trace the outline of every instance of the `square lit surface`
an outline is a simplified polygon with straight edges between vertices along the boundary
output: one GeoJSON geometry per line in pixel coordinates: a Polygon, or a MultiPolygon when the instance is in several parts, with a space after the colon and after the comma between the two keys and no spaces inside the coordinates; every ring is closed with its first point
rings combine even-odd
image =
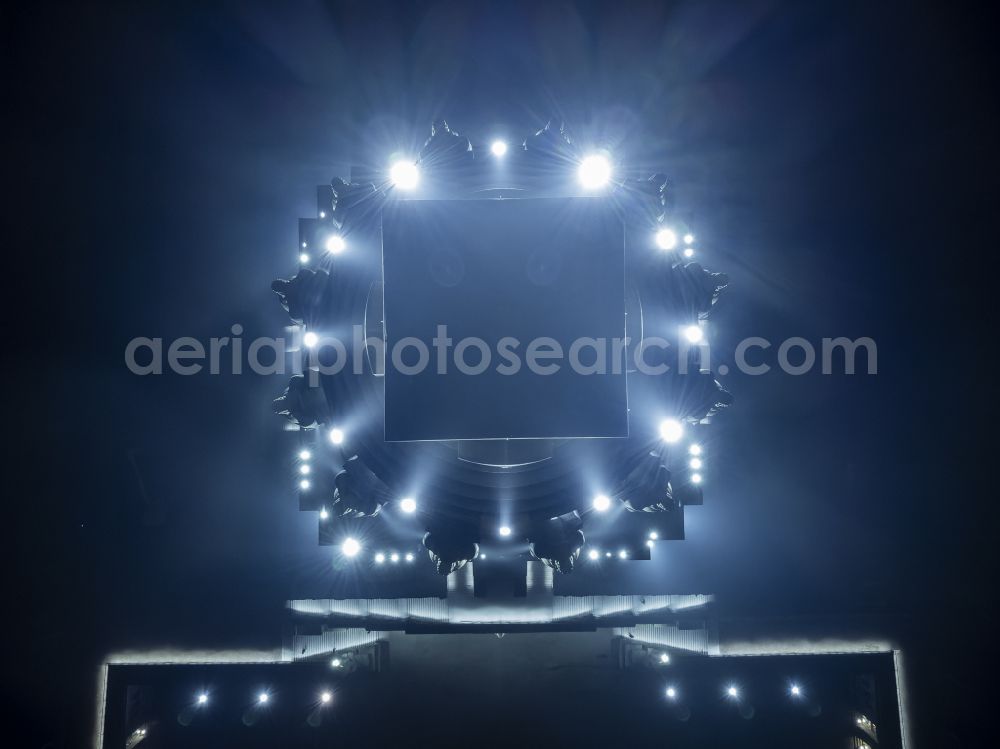
{"type": "MultiPolygon", "coordinates": [[[[514,200],[409,200],[389,204],[383,214],[384,315],[387,344],[385,387],[385,438],[390,441],[519,438],[627,437],[628,432],[626,376],[621,345],[615,344],[625,336],[624,269],[624,228],[609,201],[599,198],[545,198],[514,200]],[[489,350],[490,362],[480,374],[463,373],[455,362],[464,338],[479,338],[489,350]],[[528,366],[528,344],[543,337],[556,341],[563,358],[535,357],[536,369],[559,365],[556,372],[542,375],[528,366]],[[580,368],[572,366],[571,347],[580,339],[596,339],[604,344],[579,343],[580,368]],[[427,353],[427,365],[416,374],[400,370],[420,365],[421,343],[427,353]],[[433,343],[440,325],[446,326],[448,342],[433,343]]],[[[483,353],[478,344],[466,344],[462,358],[468,371],[482,370],[483,353]]],[[[553,346],[541,346],[538,351],[553,351],[553,346]]]]}

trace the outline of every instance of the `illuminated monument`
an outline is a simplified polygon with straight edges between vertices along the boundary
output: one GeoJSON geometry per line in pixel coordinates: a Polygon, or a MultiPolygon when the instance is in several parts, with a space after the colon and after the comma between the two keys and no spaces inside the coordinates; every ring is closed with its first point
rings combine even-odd
{"type": "Polygon", "coordinates": [[[377,565],[388,554],[412,554],[422,564],[424,548],[441,574],[449,574],[485,553],[500,561],[536,559],[565,574],[584,561],[647,559],[652,542],[684,538],[684,508],[702,503],[702,482],[712,464],[710,418],[731,401],[701,359],[711,309],[727,280],[696,262],[695,235],[672,211],[666,177],[631,174],[604,151],[584,152],[560,129],[545,127],[517,148],[477,147],[439,121],[420,153],[400,159],[385,173],[354,169],[350,184],[339,180],[318,189],[317,217],[300,220],[300,269],[294,277],[273,284],[305,343],[302,368],[275,407],[298,428],[299,484],[301,509],[319,513],[320,543],[336,546],[356,564],[377,565]]]}
{"type": "Polygon", "coordinates": [[[712,307],[728,280],[700,266],[696,230],[675,214],[666,177],[632,172],[608,152],[579,148],[562,128],[546,127],[520,144],[474,143],[438,122],[423,149],[318,188],[317,216],[299,220],[299,272],[273,284],[301,342],[301,367],[274,406],[292,425],[294,478],[300,510],[316,514],[320,544],[331,547],[334,569],[396,592],[373,598],[308,598],[288,601],[284,636],[260,651],[112,656],[105,670],[99,722],[105,746],[314,746],[319,739],[354,746],[464,746],[486,740],[539,746],[823,746],[861,748],[905,746],[905,722],[898,692],[900,657],[893,644],[851,626],[791,631],[723,620],[711,595],[694,594],[621,595],[600,574],[648,558],[657,543],[683,539],[685,508],[701,505],[716,453],[710,419],[731,402],[702,358],[712,307]],[[559,573],[582,578],[585,595],[558,595],[559,573]],[[566,716],[547,709],[556,695],[566,716]]]}

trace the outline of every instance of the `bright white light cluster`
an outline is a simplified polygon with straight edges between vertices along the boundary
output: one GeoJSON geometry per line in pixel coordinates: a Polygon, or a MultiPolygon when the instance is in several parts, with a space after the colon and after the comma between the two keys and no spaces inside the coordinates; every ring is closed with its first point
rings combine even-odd
{"type": "Polygon", "coordinates": [[[590,190],[596,190],[604,187],[612,178],[612,167],[608,158],[601,154],[591,154],[582,159],[578,168],[578,179],[584,188],[590,190]]]}
{"type": "MultiPolygon", "coordinates": [[[[630,556],[628,549],[620,549],[615,555],[610,551],[603,552],[606,558],[611,558],[615,556],[622,560],[627,560],[630,556]]],[[[591,561],[597,562],[601,557],[602,552],[596,548],[590,548],[587,553],[587,558],[591,561]]],[[[652,543],[650,541],[646,543],[652,543]]]]}
{"type": "Polygon", "coordinates": [[[406,552],[404,556],[399,553],[394,551],[388,554],[381,552],[376,553],[373,558],[376,565],[384,565],[387,561],[392,564],[397,564],[402,560],[408,563],[412,563],[415,559],[414,554],[406,552]]]}
{"type": "Polygon", "coordinates": [[[682,240],[684,245],[681,251],[685,258],[692,258],[696,251],[693,246],[695,239],[694,235],[690,233],[686,233],[680,239],[676,230],[668,226],[661,226],[655,233],[653,237],[654,242],[657,248],[666,252],[677,250],[682,240]]]}
{"type": "Polygon", "coordinates": [[[361,551],[362,547],[358,541],[352,537],[347,537],[342,543],[340,549],[343,555],[349,558],[353,558],[361,551]]]}
{"type": "Polygon", "coordinates": [[[343,237],[338,234],[332,234],[326,239],[325,246],[326,251],[332,254],[339,254],[347,248],[347,244],[343,237]]]}
{"type": "Polygon", "coordinates": [[[419,181],[419,171],[417,166],[414,162],[405,160],[398,160],[390,167],[390,178],[394,186],[402,190],[410,190],[415,189],[419,181]]]}
{"type": "Polygon", "coordinates": [[[298,469],[299,474],[301,477],[298,483],[299,489],[304,492],[311,488],[311,482],[308,477],[311,472],[311,467],[308,461],[310,461],[312,456],[311,451],[307,449],[301,449],[297,455],[300,462],[298,469]]]}
{"type": "Polygon", "coordinates": [[[416,512],[417,508],[417,503],[415,499],[411,497],[406,497],[400,500],[400,509],[407,514],[412,514],[416,512]]]}
{"type": "Polygon", "coordinates": [[[659,426],[659,433],[662,440],[668,443],[676,443],[683,437],[684,431],[683,425],[676,419],[664,419],[659,426]]]}

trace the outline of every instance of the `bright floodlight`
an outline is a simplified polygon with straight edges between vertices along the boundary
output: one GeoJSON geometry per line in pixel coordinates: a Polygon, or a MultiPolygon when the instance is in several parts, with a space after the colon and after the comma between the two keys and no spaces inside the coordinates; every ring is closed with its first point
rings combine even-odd
{"type": "Polygon", "coordinates": [[[686,233],[683,238],[684,244],[692,244],[695,239],[694,235],[690,233],[686,233]]]}
{"type": "Polygon", "coordinates": [[[306,461],[311,459],[311,452],[305,449],[300,451],[298,455],[300,460],[306,461]]]}
{"type": "Polygon", "coordinates": [[[593,498],[592,505],[594,510],[598,512],[605,512],[610,508],[611,504],[610,498],[603,494],[598,494],[593,498]]]}
{"type": "Polygon", "coordinates": [[[578,170],[578,177],[582,186],[587,189],[597,189],[603,187],[611,179],[611,165],[608,159],[602,155],[590,155],[583,159],[578,170]]]}
{"type": "Polygon", "coordinates": [[[197,704],[202,705],[207,703],[208,699],[208,695],[205,693],[200,693],[197,698],[197,704]]]}
{"type": "Polygon", "coordinates": [[[322,508],[319,515],[322,520],[326,520],[328,518],[329,514],[326,508],[322,508]]]}
{"type": "Polygon", "coordinates": [[[309,331],[304,334],[303,338],[303,342],[306,347],[311,348],[315,347],[319,343],[319,338],[317,334],[313,331],[309,331]]]}
{"type": "Polygon", "coordinates": [[[377,564],[382,564],[384,563],[386,558],[384,554],[380,552],[375,555],[374,560],[377,564]]]}
{"type": "Polygon", "coordinates": [[[730,685],[726,691],[727,695],[732,698],[738,698],[739,692],[736,686],[730,685]]]}
{"type": "Polygon", "coordinates": [[[415,556],[411,553],[407,553],[405,556],[405,561],[409,563],[413,563],[415,556]]]}
{"type": "Polygon", "coordinates": [[[405,497],[400,502],[400,509],[404,512],[410,514],[414,513],[417,508],[417,504],[415,499],[411,497],[405,497]]]}
{"type": "Polygon", "coordinates": [[[692,483],[697,484],[695,485],[702,483],[702,476],[697,473],[693,473],[690,478],[692,483]]]}
{"type": "Polygon", "coordinates": [[[686,248],[685,248],[683,253],[684,257],[689,258],[693,257],[695,253],[694,249],[690,247],[686,248]]]}
{"type": "Polygon", "coordinates": [[[400,557],[398,553],[392,553],[390,556],[390,561],[393,563],[398,563],[400,559],[400,557]]]}
{"type": "Polygon", "coordinates": [[[701,342],[703,340],[704,334],[700,325],[688,325],[683,330],[683,335],[688,342],[694,344],[701,342]]]}
{"type": "Polygon", "coordinates": [[[695,470],[701,469],[703,464],[700,458],[692,458],[689,463],[690,467],[695,470]]]}
{"type": "Polygon", "coordinates": [[[689,445],[689,453],[694,456],[701,455],[702,449],[700,445],[696,444],[689,445]]]}
{"type": "Polygon", "coordinates": [[[596,561],[599,557],[599,551],[595,550],[596,549],[591,549],[588,553],[588,558],[592,561],[596,561]]]}
{"type": "Polygon", "coordinates": [[[258,703],[263,704],[267,703],[269,700],[269,695],[265,692],[261,692],[258,696],[258,703]]]}
{"type": "Polygon", "coordinates": [[[307,464],[303,464],[299,466],[299,470],[302,475],[308,475],[311,470],[310,466],[307,464]]]}
{"type": "Polygon", "coordinates": [[[670,662],[670,658],[668,654],[666,653],[661,653],[659,659],[660,663],[663,664],[667,664],[670,662]]]}
{"type": "Polygon", "coordinates": [[[416,164],[410,161],[401,160],[394,163],[390,170],[390,177],[394,185],[403,190],[410,190],[415,188],[419,180],[419,173],[416,164]]]}
{"type": "Polygon", "coordinates": [[[348,557],[354,557],[361,551],[361,545],[357,540],[351,537],[346,538],[341,545],[341,552],[348,557]]]}
{"type": "Polygon", "coordinates": [[[309,263],[310,257],[307,253],[301,253],[299,256],[300,263],[305,264],[309,263]]]}
{"type": "Polygon", "coordinates": [[[683,435],[683,426],[677,419],[666,419],[660,423],[659,430],[661,439],[668,443],[675,443],[681,439],[683,435]]]}
{"type": "Polygon", "coordinates": [[[508,537],[511,535],[512,531],[510,527],[505,525],[500,527],[498,531],[500,536],[504,537],[508,537]]]}
{"type": "Polygon", "coordinates": [[[330,664],[332,668],[340,668],[342,664],[342,662],[340,658],[335,657],[331,660],[330,664]]]}
{"type": "Polygon", "coordinates": [[[332,699],[332,695],[329,691],[325,691],[321,693],[320,698],[321,703],[328,704],[332,699]]]}
{"type": "Polygon", "coordinates": [[[497,157],[502,157],[506,154],[508,147],[506,142],[498,139],[493,141],[490,148],[493,155],[497,157]]]}
{"type": "Polygon", "coordinates": [[[346,243],[342,236],[336,234],[332,234],[326,239],[325,246],[326,251],[332,254],[338,254],[342,252],[346,249],[346,243]]]}
{"type": "Polygon", "coordinates": [[[628,555],[626,550],[623,549],[618,552],[619,559],[626,559],[628,555]]]}
{"type": "Polygon", "coordinates": [[[658,538],[658,532],[654,530],[649,533],[648,536],[650,540],[657,540],[658,538]]]}
{"type": "Polygon", "coordinates": [[[677,235],[671,228],[663,228],[658,230],[655,236],[657,247],[662,250],[671,250],[675,248],[677,244],[677,235]]]}
{"type": "Polygon", "coordinates": [[[796,684],[791,684],[790,691],[791,695],[797,697],[801,695],[801,691],[800,687],[796,684]]]}
{"type": "Polygon", "coordinates": [[[339,445],[343,443],[345,437],[344,433],[341,429],[337,428],[332,428],[329,433],[329,438],[331,442],[335,445],[339,445]]]}
{"type": "Polygon", "coordinates": [[[676,698],[677,694],[675,687],[667,687],[666,694],[667,698],[672,700],[676,698]]]}
{"type": "Polygon", "coordinates": [[[310,480],[303,478],[299,483],[300,489],[304,491],[309,489],[311,485],[310,480]]]}

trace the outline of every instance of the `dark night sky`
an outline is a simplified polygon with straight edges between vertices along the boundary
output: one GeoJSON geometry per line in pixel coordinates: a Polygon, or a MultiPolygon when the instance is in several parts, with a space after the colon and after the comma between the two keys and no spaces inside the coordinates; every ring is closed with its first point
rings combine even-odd
{"type": "Polygon", "coordinates": [[[715,6],[691,3],[351,4],[125,4],[67,7],[42,2],[3,12],[7,201],[4,257],[15,262],[4,368],[11,436],[4,495],[15,517],[8,525],[15,657],[5,667],[4,706],[28,733],[24,746],[76,746],[89,728],[97,664],[105,652],[132,644],[262,644],[278,636],[282,601],[293,595],[375,594],[367,582],[339,579],[315,541],[315,516],[297,512],[289,477],[289,444],[268,404],[284,383],[262,376],[136,378],[124,368],[124,346],[133,336],[222,336],[236,322],[251,336],[280,334],[285,318],[269,289],[270,279],[294,270],[297,216],[311,215],[315,185],[423,139],[437,115],[469,135],[526,135],[556,113],[583,139],[608,138],[624,160],[661,169],[673,177],[681,209],[697,225],[707,265],[733,278],[715,317],[720,352],[746,337],[872,336],[879,345],[879,375],[726,378],[738,404],[715,422],[716,459],[704,506],[688,512],[688,538],[618,581],[635,592],[715,592],[728,616],[872,616],[910,644],[924,746],[973,746],[974,717],[988,702],[975,691],[986,659],[960,650],[993,628],[993,499],[978,477],[988,463],[986,318],[991,281],[983,269],[995,246],[997,82],[986,57],[994,20],[951,4],[934,10],[910,4],[765,2],[715,6]],[[134,450],[150,500],[145,503],[129,458],[134,450]]]}

